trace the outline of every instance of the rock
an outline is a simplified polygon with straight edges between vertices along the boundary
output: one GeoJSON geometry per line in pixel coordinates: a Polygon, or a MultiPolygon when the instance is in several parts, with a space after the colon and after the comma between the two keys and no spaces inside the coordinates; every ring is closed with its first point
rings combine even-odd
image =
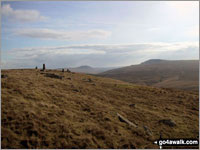
{"type": "Polygon", "coordinates": [[[70,76],[69,78],[66,79],[71,80],[70,76]]]}
{"type": "Polygon", "coordinates": [[[71,72],[68,68],[67,71],[68,73],[72,73],[71,72]]]}
{"type": "Polygon", "coordinates": [[[73,91],[78,92],[80,91],[77,89],[73,89],[73,91]]]}
{"type": "Polygon", "coordinates": [[[194,107],[192,107],[192,110],[198,111],[200,110],[194,107]]]}
{"type": "Polygon", "coordinates": [[[167,107],[164,109],[168,110],[172,110],[170,108],[167,107]]]}
{"type": "Polygon", "coordinates": [[[88,79],[83,78],[85,79],[81,79],[85,82],[93,82],[92,79],[88,78],[88,79]]]}
{"type": "Polygon", "coordinates": [[[111,121],[110,118],[106,117],[103,119],[106,121],[111,121]]]}
{"type": "Polygon", "coordinates": [[[89,111],[91,111],[90,108],[86,107],[82,109],[84,110],[83,111],[91,112],[89,111]]]}
{"type": "Polygon", "coordinates": [[[136,104],[130,104],[129,106],[133,108],[135,108],[136,104]]]}
{"type": "Polygon", "coordinates": [[[1,77],[2,78],[7,78],[9,76],[7,75],[2,74],[1,77]]]}
{"type": "Polygon", "coordinates": [[[137,125],[133,123],[127,119],[123,117],[123,116],[118,113],[117,114],[117,115],[119,119],[121,122],[125,122],[125,123],[129,124],[129,125],[134,127],[137,128],[137,125]]]}
{"type": "Polygon", "coordinates": [[[89,77],[88,82],[92,82],[92,81],[89,77]]]}
{"type": "Polygon", "coordinates": [[[48,73],[44,75],[47,77],[59,79],[62,79],[63,77],[64,76],[60,76],[55,74],[48,73]]]}
{"type": "Polygon", "coordinates": [[[170,119],[163,119],[158,121],[160,122],[158,123],[162,123],[171,127],[175,127],[176,126],[175,122],[170,119]]]}
{"type": "Polygon", "coordinates": [[[147,135],[152,135],[152,133],[150,129],[146,126],[143,126],[144,129],[147,135]]]}

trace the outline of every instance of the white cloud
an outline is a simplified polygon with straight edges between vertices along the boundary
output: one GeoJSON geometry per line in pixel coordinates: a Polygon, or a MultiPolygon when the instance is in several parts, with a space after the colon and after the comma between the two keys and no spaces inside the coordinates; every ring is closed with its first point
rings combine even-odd
{"type": "Polygon", "coordinates": [[[61,31],[49,29],[44,28],[42,29],[23,29],[15,31],[15,34],[18,35],[32,38],[36,38],[48,40],[83,40],[93,38],[106,38],[111,35],[111,32],[97,29],[93,30],[83,31],[61,31]]]}
{"type": "Polygon", "coordinates": [[[135,43],[127,44],[102,44],[74,45],[54,47],[41,47],[23,48],[13,49],[9,51],[3,51],[2,56],[4,62],[6,61],[2,67],[4,68],[8,68],[11,66],[15,68],[24,67],[33,67],[37,65],[41,65],[42,63],[46,63],[49,68],[66,67],[74,67],[82,65],[88,65],[101,67],[112,66],[119,66],[135,64],[139,63],[148,59],[156,58],[169,59],[198,59],[199,53],[199,46],[198,42],[184,42],[180,43],[139,43],[133,44],[135,43]],[[9,58],[10,59],[4,59],[9,58]]]}
{"type": "Polygon", "coordinates": [[[148,31],[152,31],[152,32],[156,31],[160,31],[161,29],[157,27],[152,27],[154,28],[149,28],[148,31]]]}
{"type": "Polygon", "coordinates": [[[4,5],[1,8],[2,15],[6,17],[11,20],[25,22],[31,22],[40,21],[44,21],[48,19],[49,18],[41,15],[40,16],[40,12],[36,10],[15,10],[8,4],[4,5]]]}
{"type": "Polygon", "coordinates": [[[186,33],[187,36],[194,37],[199,37],[199,26],[195,26],[193,27],[188,29],[188,31],[186,33]]]}
{"type": "Polygon", "coordinates": [[[198,42],[190,42],[164,43],[159,42],[155,43],[139,43],[121,44],[91,44],[75,45],[59,47],[56,48],[59,49],[66,49],[64,50],[70,49],[83,51],[86,50],[93,50],[102,51],[106,53],[120,54],[124,54],[126,53],[130,54],[135,53],[151,52],[155,52],[160,53],[166,51],[177,51],[182,50],[186,48],[193,47],[197,47],[198,49],[198,42]]]}
{"type": "Polygon", "coordinates": [[[199,2],[197,1],[170,1],[166,2],[168,5],[169,6],[174,9],[175,9],[177,13],[181,16],[183,16],[187,15],[187,14],[192,12],[194,9],[194,8],[198,8],[199,6],[199,2]]]}

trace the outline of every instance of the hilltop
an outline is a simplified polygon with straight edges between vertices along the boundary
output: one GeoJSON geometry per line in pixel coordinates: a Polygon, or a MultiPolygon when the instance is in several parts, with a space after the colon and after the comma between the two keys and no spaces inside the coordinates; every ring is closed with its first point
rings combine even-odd
{"type": "Polygon", "coordinates": [[[93,67],[85,65],[86,66],[81,66],[73,68],[69,68],[71,71],[79,73],[95,74],[101,73],[112,69],[114,69],[117,67],[93,67]]]}
{"type": "MultiPolygon", "coordinates": [[[[85,65],[83,66],[82,66],[71,68],[73,67],[69,68],[64,68],[65,70],[69,69],[70,71],[79,73],[94,74],[98,74],[112,69],[116,69],[118,67],[93,67],[85,65]]],[[[60,70],[62,70],[62,68],[57,69],[60,70]]]]}
{"type": "Polygon", "coordinates": [[[99,74],[99,76],[112,78],[132,83],[143,85],[148,85],[156,87],[172,88],[188,90],[194,90],[198,91],[199,85],[199,61],[197,60],[173,60],[175,61],[169,60],[152,59],[137,65],[133,65],[116,69],[110,70],[99,74]]]}
{"type": "Polygon", "coordinates": [[[163,138],[196,138],[199,134],[199,100],[198,92],[159,88],[132,84],[117,80],[78,73],[63,72],[54,70],[38,71],[40,70],[20,70],[2,70],[1,111],[1,143],[2,148],[141,148],[160,148],[152,142],[160,138],[161,132],[163,138]],[[129,125],[117,116],[117,113],[121,115],[137,126],[136,127],[129,125]]]}
{"type": "Polygon", "coordinates": [[[144,62],[140,63],[143,64],[156,64],[164,62],[168,61],[167,60],[157,59],[152,59],[148,60],[144,62]]]}

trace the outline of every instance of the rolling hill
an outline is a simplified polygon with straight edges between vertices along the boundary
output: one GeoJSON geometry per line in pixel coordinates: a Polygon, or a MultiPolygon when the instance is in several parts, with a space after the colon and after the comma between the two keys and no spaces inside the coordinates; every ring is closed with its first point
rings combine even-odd
{"type": "MultiPolygon", "coordinates": [[[[113,69],[115,69],[115,67],[107,67],[103,68],[102,66],[102,68],[98,67],[85,66],[81,66],[79,67],[73,68],[69,68],[70,71],[80,73],[95,74],[96,74],[107,71],[113,69]]],[[[65,71],[67,69],[66,67],[65,71]]]]}
{"type": "Polygon", "coordinates": [[[1,148],[27,148],[43,148],[47,149],[54,148],[119,148],[160,148],[152,143],[162,135],[162,138],[196,138],[199,134],[199,97],[198,92],[192,91],[186,91],[171,89],[158,88],[147,86],[137,85],[117,80],[78,73],[63,72],[56,70],[47,70],[45,71],[26,69],[20,70],[3,70],[1,76],[1,144],[1,148]]]}
{"type": "Polygon", "coordinates": [[[143,85],[148,85],[158,87],[173,88],[189,90],[198,90],[199,86],[199,61],[197,60],[181,60],[173,61],[156,59],[152,59],[142,63],[138,65],[133,65],[116,69],[111,70],[98,74],[103,77],[107,77],[116,79],[132,83],[143,85]]]}

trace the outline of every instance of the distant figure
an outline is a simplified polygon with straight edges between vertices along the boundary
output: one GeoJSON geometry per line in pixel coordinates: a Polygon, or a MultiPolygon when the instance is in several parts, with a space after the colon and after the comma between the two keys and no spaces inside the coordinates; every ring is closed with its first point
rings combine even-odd
{"type": "Polygon", "coordinates": [[[36,69],[38,69],[37,65],[35,68],[36,69]]]}
{"type": "Polygon", "coordinates": [[[64,72],[64,69],[62,69],[62,72],[64,72]]]}
{"type": "Polygon", "coordinates": [[[43,72],[45,69],[45,64],[43,64],[43,72]]]}
{"type": "Polygon", "coordinates": [[[67,71],[68,72],[70,73],[71,72],[68,68],[67,71]]]}

